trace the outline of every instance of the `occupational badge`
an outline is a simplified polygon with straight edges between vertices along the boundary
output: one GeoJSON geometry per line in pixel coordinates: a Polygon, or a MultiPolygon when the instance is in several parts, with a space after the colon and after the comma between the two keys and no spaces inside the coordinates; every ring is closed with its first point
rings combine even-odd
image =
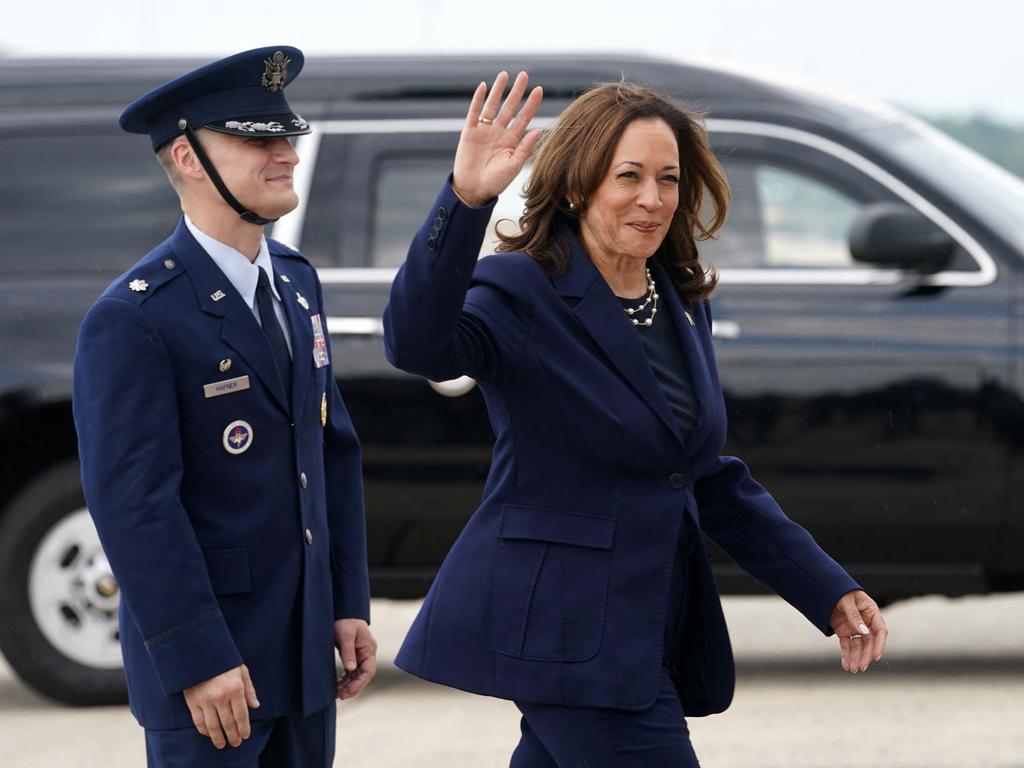
{"type": "Polygon", "coordinates": [[[131,291],[138,292],[144,292],[149,288],[148,284],[145,280],[139,279],[135,279],[129,282],[129,287],[131,291]]]}
{"type": "Polygon", "coordinates": [[[241,454],[248,450],[251,446],[253,441],[253,428],[247,421],[241,420],[237,420],[230,423],[224,430],[222,440],[224,448],[229,454],[236,455],[241,454]]]}
{"type": "Polygon", "coordinates": [[[276,51],[272,56],[264,61],[265,65],[265,71],[262,76],[261,81],[261,86],[271,91],[276,92],[284,87],[287,79],[287,67],[291,60],[281,51],[276,51]]]}
{"type": "Polygon", "coordinates": [[[282,282],[287,284],[291,282],[289,277],[283,274],[280,274],[279,276],[282,282]]]}
{"type": "Polygon", "coordinates": [[[326,427],[327,415],[327,403],[326,392],[324,392],[322,396],[320,411],[320,414],[322,427],[326,427]]]}
{"type": "Polygon", "coordinates": [[[311,316],[313,335],[313,359],[316,368],[326,367],[329,363],[326,340],[320,315],[318,313],[311,316]]]}
{"type": "Polygon", "coordinates": [[[218,367],[220,372],[226,372],[232,367],[232,361],[229,357],[221,360],[218,367]]]}
{"type": "Polygon", "coordinates": [[[304,308],[302,309],[308,310],[309,306],[308,301],[298,292],[296,292],[296,299],[299,304],[304,308]]]}

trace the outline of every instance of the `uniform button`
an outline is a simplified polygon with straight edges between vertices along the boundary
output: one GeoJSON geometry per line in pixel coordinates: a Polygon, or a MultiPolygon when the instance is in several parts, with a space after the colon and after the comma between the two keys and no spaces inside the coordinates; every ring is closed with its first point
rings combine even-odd
{"type": "Polygon", "coordinates": [[[312,544],[313,540],[313,536],[311,531],[307,528],[305,531],[305,537],[307,544],[312,544]]]}
{"type": "Polygon", "coordinates": [[[437,250],[437,243],[436,239],[432,238],[428,238],[427,243],[427,249],[433,252],[437,250]]]}
{"type": "Polygon", "coordinates": [[[172,259],[168,259],[164,261],[164,265],[166,269],[171,270],[175,269],[176,264],[172,259]]]}
{"type": "Polygon", "coordinates": [[[304,472],[300,472],[299,480],[300,484],[303,489],[307,488],[308,482],[307,476],[304,472]]]}
{"type": "Polygon", "coordinates": [[[437,214],[437,218],[442,221],[447,218],[447,210],[443,207],[439,207],[437,214]]]}
{"type": "Polygon", "coordinates": [[[678,473],[674,473],[669,477],[669,482],[672,488],[676,489],[680,489],[684,487],[686,483],[684,475],[678,473]]]}

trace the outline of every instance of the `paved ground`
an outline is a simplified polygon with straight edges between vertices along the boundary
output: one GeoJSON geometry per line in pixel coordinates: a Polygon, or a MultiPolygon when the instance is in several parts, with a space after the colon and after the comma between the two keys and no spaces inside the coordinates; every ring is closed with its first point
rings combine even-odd
{"type": "MultiPolygon", "coordinates": [[[[725,604],[739,664],[736,701],[726,714],[689,722],[693,739],[704,768],[1024,768],[1024,595],[953,600],[926,598],[899,604],[886,611],[891,633],[888,658],[856,677],[841,674],[835,642],[822,639],[801,617],[776,598],[726,598],[725,604]]],[[[386,663],[371,688],[358,699],[339,706],[339,749],[336,765],[357,768],[439,767],[474,768],[505,765],[518,736],[517,711],[507,702],[468,695],[416,681],[386,663]]],[[[142,735],[125,708],[70,709],[44,701],[18,683],[7,668],[0,665],[0,765],[4,768],[134,768],[143,764],[142,735]]],[[[391,659],[417,604],[379,601],[373,607],[383,660],[391,659]]]]}

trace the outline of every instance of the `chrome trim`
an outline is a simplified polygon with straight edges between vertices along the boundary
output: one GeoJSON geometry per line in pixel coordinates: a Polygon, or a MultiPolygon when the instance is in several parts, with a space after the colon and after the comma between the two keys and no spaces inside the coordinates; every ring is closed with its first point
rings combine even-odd
{"type": "MultiPolygon", "coordinates": [[[[845,146],[807,131],[763,122],[712,118],[706,121],[709,132],[764,136],[800,144],[828,154],[855,168],[884,186],[949,234],[978,264],[979,272],[949,271],[928,275],[920,275],[895,269],[843,268],[720,269],[718,273],[722,284],[781,285],[894,285],[906,282],[935,286],[983,286],[994,282],[998,273],[995,261],[971,235],[929,201],[893,175],[845,146]]],[[[321,136],[330,134],[387,133],[441,133],[461,131],[465,121],[460,118],[430,119],[331,120],[310,122],[315,132],[300,138],[295,147],[302,162],[296,167],[295,186],[300,198],[299,207],[274,225],[273,236],[294,247],[301,245],[302,223],[321,136]]],[[[391,284],[397,271],[393,268],[330,268],[317,270],[322,283],[330,285],[366,284],[391,284]]],[[[548,128],[555,122],[554,116],[532,120],[535,127],[548,128]]]]}
{"type": "Polygon", "coordinates": [[[979,267],[979,272],[948,271],[929,275],[918,275],[900,270],[846,269],[754,269],[738,270],[720,269],[719,274],[724,283],[767,284],[892,284],[907,281],[922,285],[941,286],[981,286],[991,284],[998,274],[995,262],[979,243],[954,221],[925,198],[896,177],[845,146],[807,131],[762,122],[721,119],[708,119],[707,126],[710,133],[733,133],[771,137],[804,145],[831,155],[862,172],[887,188],[946,232],[974,258],[979,267]]]}
{"type": "Polygon", "coordinates": [[[383,323],[381,318],[371,317],[328,316],[326,321],[329,335],[334,336],[338,335],[351,336],[383,336],[383,323]]]}

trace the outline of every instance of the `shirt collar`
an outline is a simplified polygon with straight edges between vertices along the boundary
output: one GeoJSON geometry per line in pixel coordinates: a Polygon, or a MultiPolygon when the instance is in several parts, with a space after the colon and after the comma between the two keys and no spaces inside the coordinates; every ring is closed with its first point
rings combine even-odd
{"type": "Polygon", "coordinates": [[[261,236],[258,254],[254,263],[249,258],[236,249],[211,237],[198,228],[187,215],[183,217],[187,228],[199,244],[208,254],[251,309],[254,305],[259,274],[257,270],[262,268],[267,274],[272,292],[277,300],[281,301],[274,278],[273,267],[266,238],[261,236]]]}

